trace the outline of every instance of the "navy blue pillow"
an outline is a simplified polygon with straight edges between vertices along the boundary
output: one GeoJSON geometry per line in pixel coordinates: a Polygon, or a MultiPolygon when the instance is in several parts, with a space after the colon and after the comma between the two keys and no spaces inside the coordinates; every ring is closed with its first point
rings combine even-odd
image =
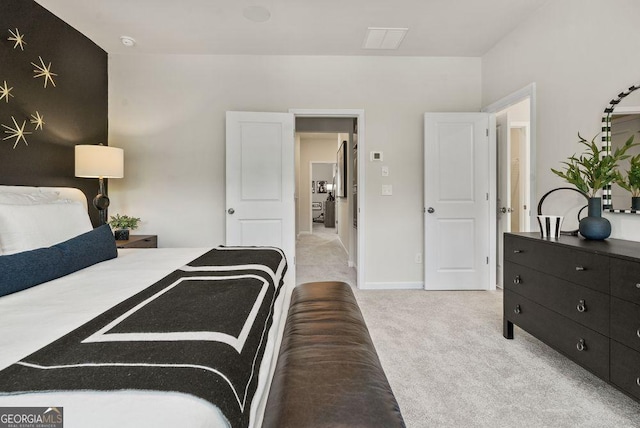
{"type": "Polygon", "coordinates": [[[93,230],[53,246],[9,255],[0,256],[0,296],[10,294],[66,275],[97,263],[117,257],[117,249],[113,233],[108,225],[103,225],[93,230]]]}

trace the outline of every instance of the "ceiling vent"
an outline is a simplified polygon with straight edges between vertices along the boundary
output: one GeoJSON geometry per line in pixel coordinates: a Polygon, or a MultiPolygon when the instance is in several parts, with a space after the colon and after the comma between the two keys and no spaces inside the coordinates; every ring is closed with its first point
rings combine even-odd
{"type": "Polygon", "coordinates": [[[366,35],[362,47],[365,49],[377,49],[394,50],[398,48],[403,40],[409,28],[390,28],[368,27],[366,35]]]}

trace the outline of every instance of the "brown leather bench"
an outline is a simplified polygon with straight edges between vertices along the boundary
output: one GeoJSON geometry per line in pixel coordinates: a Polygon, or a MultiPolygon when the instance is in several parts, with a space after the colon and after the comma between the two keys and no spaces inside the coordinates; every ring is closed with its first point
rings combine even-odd
{"type": "Polygon", "coordinates": [[[405,426],[400,410],[380,363],[363,318],[350,286],[341,282],[318,282],[300,285],[294,290],[277,364],[268,399],[263,424],[263,428],[356,427],[383,427],[388,428],[405,426]]]}

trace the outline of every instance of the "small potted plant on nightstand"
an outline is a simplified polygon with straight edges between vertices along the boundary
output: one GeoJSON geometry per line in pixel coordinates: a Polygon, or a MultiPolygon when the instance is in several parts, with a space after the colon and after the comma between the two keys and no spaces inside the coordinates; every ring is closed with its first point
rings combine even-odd
{"type": "Polygon", "coordinates": [[[115,216],[111,216],[109,221],[109,225],[114,229],[114,235],[116,240],[129,240],[129,230],[135,230],[138,226],[139,221],[140,223],[140,218],[131,217],[126,215],[122,215],[116,214],[115,216]]]}
{"type": "Polygon", "coordinates": [[[640,210],[640,155],[636,155],[631,158],[629,168],[625,177],[619,176],[617,183],[623,188],[631,193],[631,209],[636,210],[640,210]]]}

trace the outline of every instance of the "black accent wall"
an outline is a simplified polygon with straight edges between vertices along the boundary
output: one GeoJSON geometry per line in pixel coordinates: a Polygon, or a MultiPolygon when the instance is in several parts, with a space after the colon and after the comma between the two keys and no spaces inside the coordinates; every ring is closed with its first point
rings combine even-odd
{"type": "Polygon", "coordinates": [[[13,87],[8,104],[5,99],[0,100],[0,184],[11,185],[54,186],[76,187],[83,190],[89,200],[91,220],[97,225],[97,211],[90,204],[97,191],[98,179],[74,178],[74,146],[78,144],[107,144],[108,132],[108,86],[107,53],[86,37],[32,0],[0,0],[0,92],[6,80],[7,87],[13,87]],[[32,133],[25,136],[28,146],[22,140],[13,148],[16,138],[4,139],[10,135],[2,125],[14,127],[12,117],[21,125],[26,120],[25,131],[32,133]],[[40,56],[46,65],[51,64],[55,88],[50,81],[44,86],[44,77],[35,77],[33,63],[40,65],[40,56]],[[24,37],[24,51],[18,47],[14,48],[15,42],[8,39],[17,28],[24,37]],[[37,111],[43,118],[45,123],[42,130],[37,130],[30,121],[37,111]]]}

